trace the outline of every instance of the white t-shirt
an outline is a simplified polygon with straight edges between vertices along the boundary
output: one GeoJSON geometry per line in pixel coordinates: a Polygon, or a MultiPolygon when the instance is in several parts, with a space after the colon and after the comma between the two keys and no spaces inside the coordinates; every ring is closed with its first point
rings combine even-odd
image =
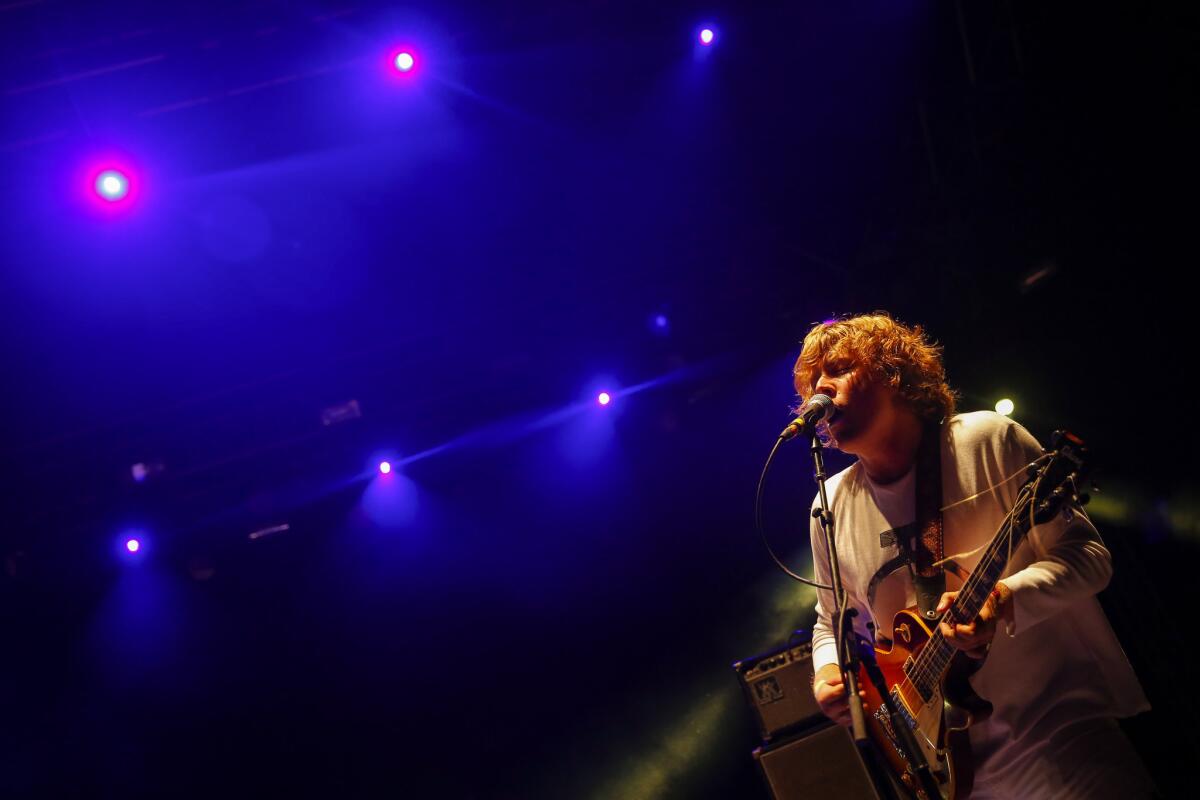
{"type": "MultiPolygon", "coordinates": [[[[970,680],[975,692],[994,705],[992,716],[970,727],[979,793],[1028,784],[1031,774],[1046,769],[1066,728],[1108,718],[1128,716],[1149,709],[1148,702],[1095,596],[1111,579],[1111,557],[1093,526],[1081,515],[1069,524],[1062,516],[1034,528],[1015,550],[1002,579],[1013,592],[1015,620],[1011,636],[999,629],[984,665],[970,680]]],[[[958,415],[941,429],[944,547],[947,556],[969,552],[992,540],[1025,479],[1024,467],[1042,454],[1037,441],[1020,425],[991,411],[958,415]]],[[[891,639],[894,613],[916,603],[905,565],[869,586],[875,574],[900,552],[894,542],[881,547],[881,534],[915,522],[915,468],[890,485],[877,485],[857,463],[830,478],[827,487],[835,523],[835,544],[849,603],[858,610],[855,626],[871,640],[870,622],[882,637],[891,639]]],[[[813,654],[814,669],[836,662],[836,647],[829,623],[834,599],[830,591],[818,591],[813,654]]],[[[823,531],[814,519],[811,538],[817,581],[831,582],[823,531]]],[[[982,553],[956,560],[969,574],[982,553]]],[[[947,589],[959,589],[959,580],[947,572],[947,589]]]]}

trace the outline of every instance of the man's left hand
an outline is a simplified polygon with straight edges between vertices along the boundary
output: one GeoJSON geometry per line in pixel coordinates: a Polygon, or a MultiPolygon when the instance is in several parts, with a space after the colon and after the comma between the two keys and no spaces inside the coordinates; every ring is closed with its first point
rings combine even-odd
{"type": "MultiPolygon", "coordinates": [[[[939,629],[946,641],[972,658],[981,659],[985,657],[995,634],[998,620],[1012,621],[1012,591],[1001,582],[997,582],[995,589],[984,604],[975,620],[967,624],[956,624],[952,627],[944,621],[939,624],[939,629]]],[[[937,607],[937,613],[942,613],[949,608],[959,592],[946,592],[942,596],[937,607]]]]}

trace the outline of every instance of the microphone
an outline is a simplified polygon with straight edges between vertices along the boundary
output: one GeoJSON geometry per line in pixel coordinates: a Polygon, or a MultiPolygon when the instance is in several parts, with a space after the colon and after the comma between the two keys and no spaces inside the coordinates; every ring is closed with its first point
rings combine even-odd
{"type": "Polygon", "coordinates": [[[796,418],[784,429],[779,438],[783,440],[789,440],[803,433],[811,436],[815,431],[818,424],[823,421],[831,421],[837,416],[837,409],[830,397],[823,394],[814,394],[801,407],[796,418]]]}

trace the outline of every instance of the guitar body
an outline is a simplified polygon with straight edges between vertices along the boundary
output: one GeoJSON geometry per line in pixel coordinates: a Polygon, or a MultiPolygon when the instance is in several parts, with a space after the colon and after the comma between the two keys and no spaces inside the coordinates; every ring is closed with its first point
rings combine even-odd
{"type": "MultiPolygon", "coordinates": [[[[932,631],[913,608],[897,612],[893,624],[892,644],[889,648],[875,647],[876,659],[889,690],[915,724],[913,732],[946,800],[962,800],[969,795],[973,781],[973,771],[967,727],[972,720],[985,716],[991,707],[972,693],[966,679],[978,664],[964,656],[954,658],[943,688],[941,684],[925,699],[905,674],[905,665],[917,656],[932,636],[932,631]]],[[[868,731],[891,771],[916,795],[926,800],[937,800],[917,791],[918,784],[911,772],[907,759],[891,730],[891,722],[881,696],[864,671],[860,669],[859,683],[865,693],[864,710],[868,731]]]]}

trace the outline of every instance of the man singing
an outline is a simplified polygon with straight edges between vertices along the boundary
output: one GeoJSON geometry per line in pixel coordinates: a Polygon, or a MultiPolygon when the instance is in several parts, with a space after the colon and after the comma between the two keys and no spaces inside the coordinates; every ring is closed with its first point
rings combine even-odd
{"type": "MultiPolygon", "coordinates": [[[[954,591],[974,568],[1003,521],[1025,479],[1025,467],[1042,455],[1037,441],[1020,425],[991,411],[954,415],[955,395],[946,383],[940,352],[918,327],[909,327],[880,312],[821,323],[808,332],[794,370],[795,387],[802,400],[817,393],[832,397],[837,413],[822,432],[831,445],[858,458],[855,464],[828,479],[828,493],[841,575],[858,632],[871,639],[891,637],[894,613],[918,604],[914,580],[924,589],[931,626],[956,596],[954,591]]],[[[940,628],[947,642],[982,663],[970,680],[973,691],[993,705],[993,714],[969,728],[975,776],[972,798],[1136,798],[1152,796],[1153,787],[1142,763],[1113,720],[1149,709],[1140,686],[1095,597],[1111,579],[1111,557],[1094,527],[1081,513],[1069,522],[1062,516],[1034,528],[1012,553],[1005,573],[974,622],[940,628]]],[[[813,637],[814,696],[825,714],[844,725],[850,721],[830,617],[836,605],[831,591],[817,592],[817,621],[813,637]]],[[[811,538],[817,580],[828,585],[831,578],[824,534],[814,519],[811,538]]]]}

